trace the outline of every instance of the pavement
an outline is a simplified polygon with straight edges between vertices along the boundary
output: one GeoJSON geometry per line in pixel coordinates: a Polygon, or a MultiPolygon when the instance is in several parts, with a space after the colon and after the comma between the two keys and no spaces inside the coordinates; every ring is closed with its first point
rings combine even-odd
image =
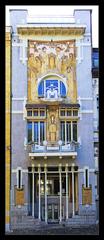
{"type": "Polygon", "coordinates": [[[22,230],[16,229],[11,232],[5,233],[5,235],[99,235],[99,225],[91,225],[89,226],[78,226],[80,227],[63,226],[57,227],[59,226],[48,226],[47,228],[35,229],[20,229],[22,230]]]}

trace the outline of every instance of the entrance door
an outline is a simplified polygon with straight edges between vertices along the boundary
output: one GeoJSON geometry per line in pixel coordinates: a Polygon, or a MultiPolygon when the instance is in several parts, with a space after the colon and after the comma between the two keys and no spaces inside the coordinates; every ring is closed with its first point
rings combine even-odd
{"type": "Polygon", "coordinates": [[[48,222],[54,222],[58,221],[59,217],[58,209],[58,205],[56,204],[51,204],[49,205],[48,206],[48,222]]]}

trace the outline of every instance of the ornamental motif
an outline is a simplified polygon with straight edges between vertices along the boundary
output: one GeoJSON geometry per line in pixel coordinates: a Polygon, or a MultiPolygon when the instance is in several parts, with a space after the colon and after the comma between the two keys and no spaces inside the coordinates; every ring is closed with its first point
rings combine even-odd
{"type": "Polygon", "coordinates": [[[71,87],[70,91],[68,89],[67,93],[69,98],[70,92],[74,91],[73,86],[72,88],[73,84],[70,85],[70,82],[73,82],[75,74],[74,73],[76,69],[75,48],[75,44],[73,40],[67,41],[58,42],[54,41],[35,41],[31,40],[29,41],[29,45],[28,54],[29,52],[28,59],[28,75],[29,79],[28,79],[31,83],[31,90],[27,91],[33,96],[33,92],[36,92],[35,93],[35,99],[38,98],[38,91],[36,91],[37,87],[36,83],[38,79],[39,78],[45,75],[50,72],[56,73],[60,75],[64,75],[66,77],[67,81],[67,85],[71,87]],[[33,91],[32,89],[34,84],[35,88],[35,90],[33,91]]]}

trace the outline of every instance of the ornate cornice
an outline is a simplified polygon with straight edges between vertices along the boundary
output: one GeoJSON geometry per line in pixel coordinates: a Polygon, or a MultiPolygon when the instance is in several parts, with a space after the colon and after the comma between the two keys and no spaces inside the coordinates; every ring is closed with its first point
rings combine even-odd
{"type": "Polygon", "coordinates": [[[66,27],[68,28],[64,27],[38,27],[39,28],[33,27],[24,27],[22,26],[17,28],[18,34],[26,36],[29,35],[29,36],[32,35],[30,36],[37,35],[54,35],[52,36],[59,35],[73,35],[77,36],[82,35],[85,33],[85,29],[84,25],[83,27],[66,27]]]}

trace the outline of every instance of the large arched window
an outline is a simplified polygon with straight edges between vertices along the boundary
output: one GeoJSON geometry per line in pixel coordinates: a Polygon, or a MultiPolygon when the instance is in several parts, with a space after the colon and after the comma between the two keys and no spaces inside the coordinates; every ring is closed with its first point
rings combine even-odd
{"type": "Polygon", "coordinates": [[[56,99],[66,97],[66,89],[65,85],[61,80],[53,79],[54,80],[50,79],[44,79],[46,80],[42,80],[39,84],[38,89],[38,95],[39,97],[43,97],[49,99],[53,99],[51,98],[56,99]]]}

